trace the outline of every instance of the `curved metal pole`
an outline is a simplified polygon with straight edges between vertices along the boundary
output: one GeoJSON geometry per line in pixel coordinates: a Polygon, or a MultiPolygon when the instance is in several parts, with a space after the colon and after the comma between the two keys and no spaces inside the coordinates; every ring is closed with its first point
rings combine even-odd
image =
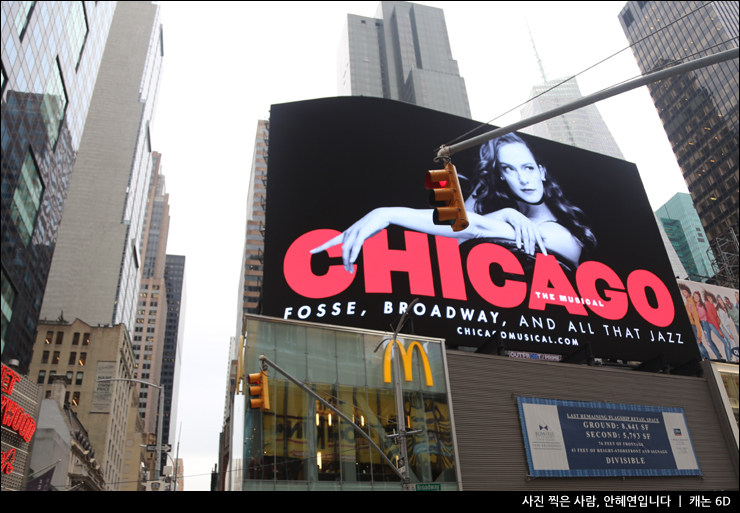
{"type": "Polygon", "coordinates": [[[662,70],[651,73],[587,96],[568,104],[475,137],[451,146],[441,146],[438,150],[438,157],[448,156],[453,154],[515,131],[572,111],[645,85],[704,67],[733,59],[738,59],[740,52],[740,48],[735,48],[662,70]]]}

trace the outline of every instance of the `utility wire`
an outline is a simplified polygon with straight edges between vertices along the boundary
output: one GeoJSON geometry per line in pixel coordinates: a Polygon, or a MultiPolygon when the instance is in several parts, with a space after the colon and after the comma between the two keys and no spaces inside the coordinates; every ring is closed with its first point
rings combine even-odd
{"type": "MultiPolygon", "coordinates": [[[[632,44],[618,51],[576,74],[562,81],[537,95],[499,115],[489,121],[478,126],[447,143],[443,146],[450,146],[457,141],[463,138],[511,112],[523,106],[541,96],[555,89],[565,83],[575,78],[601,64],[630,48],[656,35],[662,31],[677,23],[685,18],[714,3],[714,0],[703,4],[696,9],[677,19],[667,25],[644,37],[632,44]]],[[[652,70],[637,76],[643,76],[657,70],[652,70]]],[[[686,56],[674,62],[679,62],[691,56],[686,56]]],[[[700,53],[709,49],[704,49],[700,53]]],[[[619,83],[627,82],[625,81],[619,83]]]]}

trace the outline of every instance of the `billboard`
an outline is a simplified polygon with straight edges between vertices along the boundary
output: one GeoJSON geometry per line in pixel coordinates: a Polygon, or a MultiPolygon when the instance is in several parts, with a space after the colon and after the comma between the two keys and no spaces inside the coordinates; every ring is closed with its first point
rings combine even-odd
{"type": "Polygon", "coordinates": [[[262,314],[276,317],[387,331],[414,298],[418,298],[409,326],[417,334],[445,338],[449,347],[462,346],[493,353],[500,344],[512,351],[568,355],[588,344],[595,357],[645,361],[663,353],[669,363],[678,365],[699,356],[688,319],[675,313],[682,302],[656,223],[635,165],[617,159],[526,135],[512,135],[453,155],[462,184],[471,227],[461,232],[433,224],[424,182],[425,171],[444,167],[432,161],[437,147],[480,125],[474,121],[395,101],[361,97],[339,97],[271,106],[262,314]]]}
{"type": "Polygon", "coordinates": [[[693,445],[682,408],[574,401],[517,397],[530,475],[536,477],[656,476],[701,475],[693,445]]]}
{"type": "Polygon", "coordinates": [[[702,357],[715,360],[722,359],[732,362],[739,362],[739,322],[740,304],[738,290],[719,286],[685,280],[677,280],[682,296],[684,307],[691,324],[702,357]]]}

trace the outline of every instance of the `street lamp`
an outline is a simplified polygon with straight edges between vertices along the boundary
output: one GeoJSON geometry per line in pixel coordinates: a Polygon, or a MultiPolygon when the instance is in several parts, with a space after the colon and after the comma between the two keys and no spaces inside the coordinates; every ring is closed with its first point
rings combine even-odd
{"type": "Polygon", "coordinates": [[[157,441],[155,475],[157,479],[160,477],[161,463],[161,447],[162,449],[161,441],[163,425],[164,386],[158,385],[145,381],[136,379],[116,378],[111,378],[109,379],[99,379],[95,381],[100,383],[104,382],[119,381],[133,382],[148,385],[159,389],[159,403],[157,435],[157,441]]]}

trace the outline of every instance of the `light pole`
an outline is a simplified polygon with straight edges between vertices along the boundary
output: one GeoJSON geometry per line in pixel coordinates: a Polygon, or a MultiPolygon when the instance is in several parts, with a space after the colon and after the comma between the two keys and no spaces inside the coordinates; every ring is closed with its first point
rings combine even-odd
{"type": "Polygon", "coordinates": [[[164,388],[164,386],[154,384],[143,380],[122,378],[111,378],[109,379],[99,379],[95,381],[100,383],[104,382],[119,381],[133,382],[148,385],[159,389],[159,400],[158,417],[157,438],[155,470],[155,478],[160,478],[161,462],[161,443],[163,420],[164,388]]]}

